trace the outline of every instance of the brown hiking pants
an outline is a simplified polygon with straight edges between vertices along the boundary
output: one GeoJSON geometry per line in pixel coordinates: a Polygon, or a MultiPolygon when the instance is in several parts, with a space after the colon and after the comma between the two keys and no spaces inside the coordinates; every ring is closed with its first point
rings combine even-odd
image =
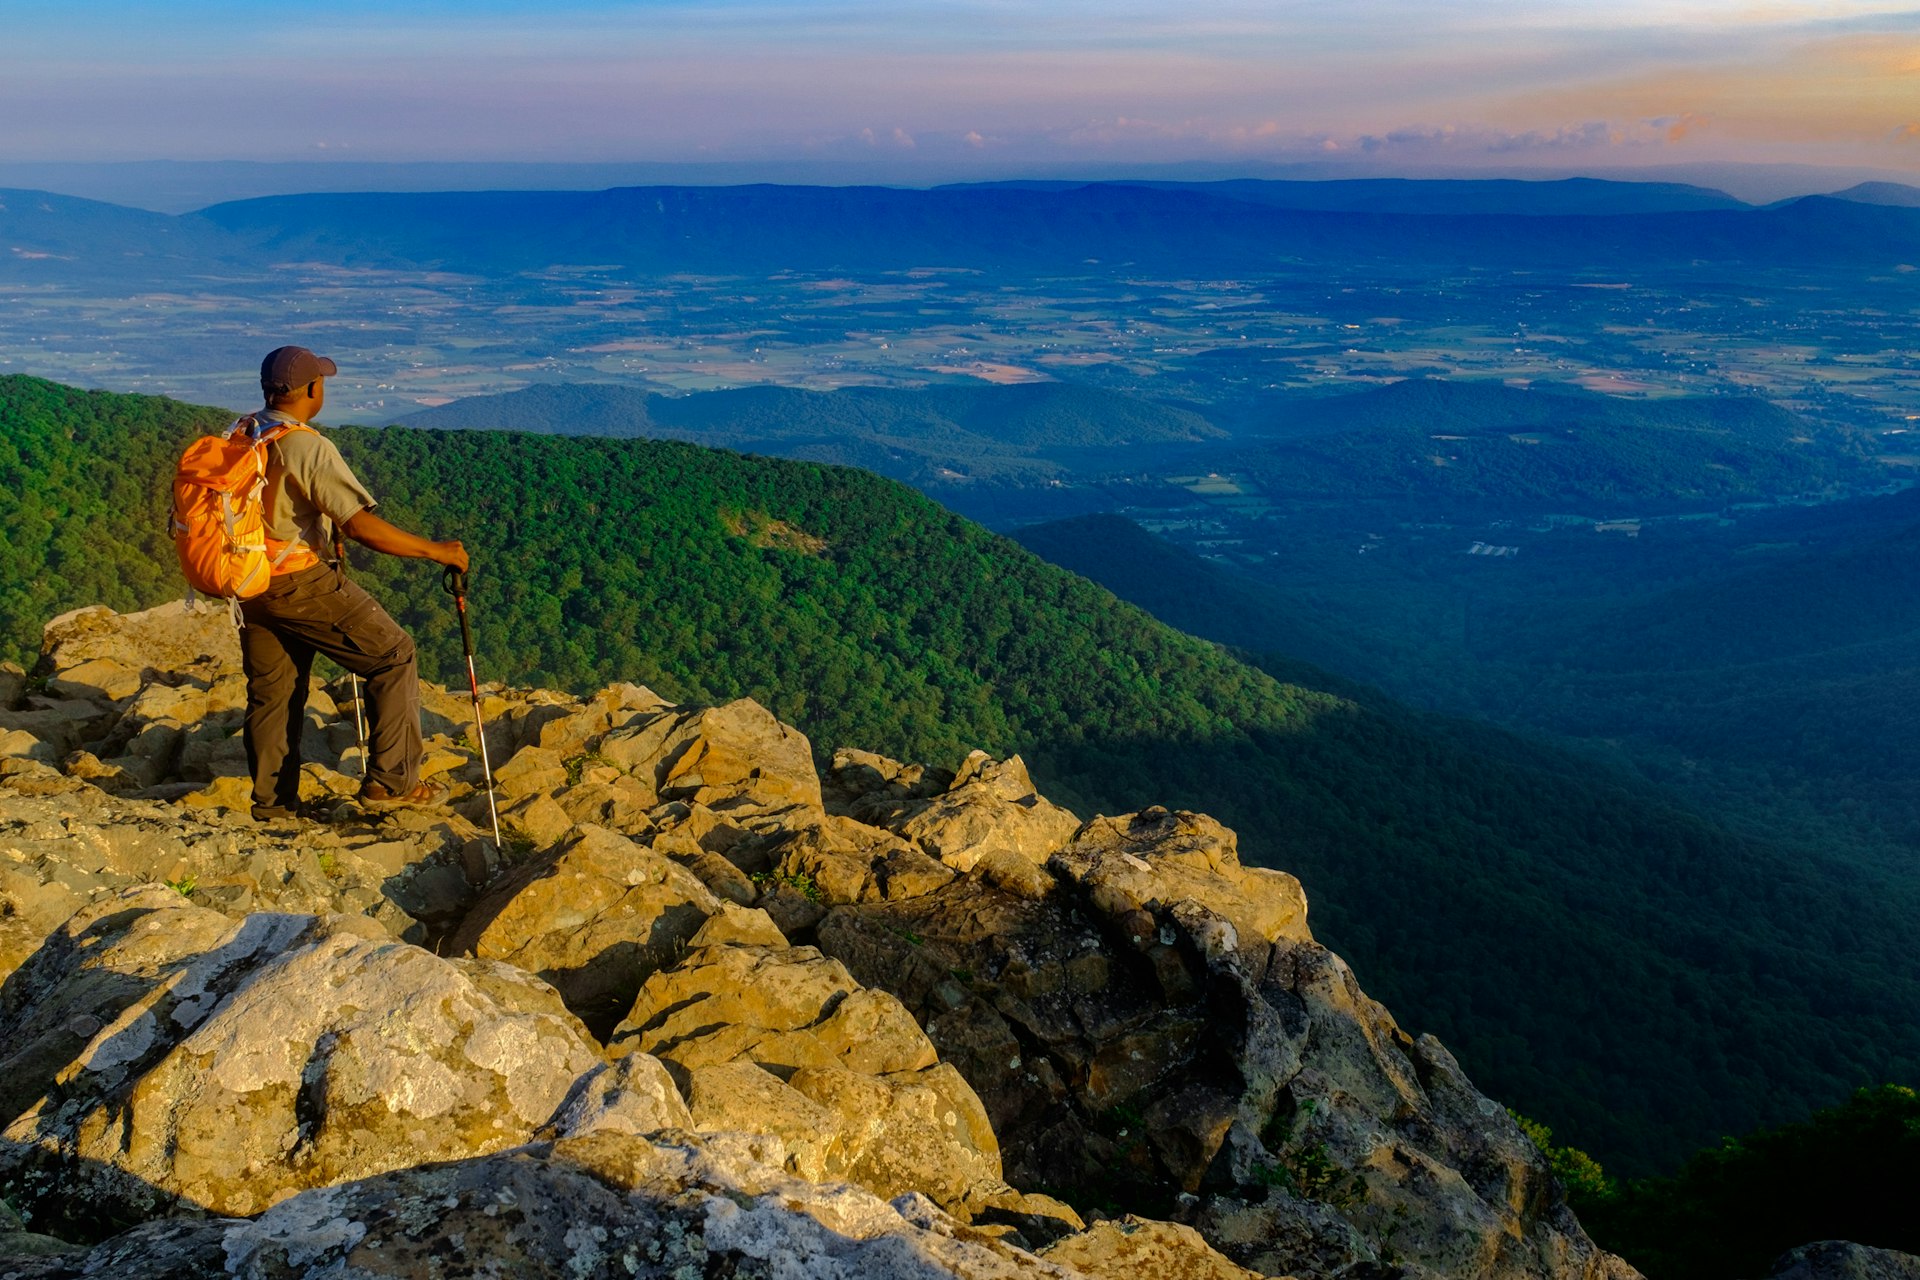
{"type": "Polygon", "coordinates": [[[372,596],[331,565],[322,564],[274,579],[265,593],[241,605],[246,624],[239,634],[248,689],[244,734],[256,806],[296,807],[302,762],[300,742],[314,655],[322,653],[363,680],[368,703],[368,779],[400,796],[416,787],[422,748],[419,693],[413,641],[372,596]]]}

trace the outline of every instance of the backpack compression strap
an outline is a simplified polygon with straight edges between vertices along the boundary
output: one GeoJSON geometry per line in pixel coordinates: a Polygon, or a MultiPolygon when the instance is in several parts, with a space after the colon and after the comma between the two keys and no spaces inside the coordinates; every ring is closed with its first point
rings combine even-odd
{"type": "MultiPolygon", "coordinates": [[[[261,488],[266,484],[266,448],[285,436],[297,431],[320,434],[307,423],[297,420],[264,422],[253,415],[248,415],[236,421],[230,429],[230,435],[244,432],[253,443],[261,460],[261,488]]],[[[285,542],[270,563],[269,574],[277,573],[286,560],[299,548],[306,547],[319,560],[318,554],[296,533],[295,537],[285,542]]]]}

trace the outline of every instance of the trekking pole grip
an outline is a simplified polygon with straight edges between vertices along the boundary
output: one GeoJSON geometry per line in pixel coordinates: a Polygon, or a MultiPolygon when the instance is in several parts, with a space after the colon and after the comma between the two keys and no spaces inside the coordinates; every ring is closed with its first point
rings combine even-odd
{"type": "Polygon", "coordinates": [[[466,573],[460,570],[456,566],[448,565],[445,569],[443,577],[443,590],[459,599],[463,598],[466,594],[466,573]]]}

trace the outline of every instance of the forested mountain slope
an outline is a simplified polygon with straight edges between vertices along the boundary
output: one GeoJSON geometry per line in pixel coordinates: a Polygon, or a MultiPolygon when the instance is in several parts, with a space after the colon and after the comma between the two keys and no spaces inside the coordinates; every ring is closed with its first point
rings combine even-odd
{"type": "MultiPolygon", "coordinates": [[[[894,484],[860,472],[744,457],[676,443],[486,433],[346,430],[333,433],[396,522],[467,541],[474,554],[473,604],[483,676],[583,688],[626,677],[692,700],[754,695],[828,749],[842,741],[950,765],[969,747],[1025,754],[1052,794],[1088,813],[1162,803],[1211,811],[1239,829],[1247,859],[1296,871],[1318,905],[1317,926],[1412,1023],[1441,1034],[1487,1087],[1628,1172],[1655,1167],[1724,1132],[1794,1117],[1867,1081],[1911,1077],[1920,1067],[1920,985],[1907,962],[1912,905],[1827,866],[1807,866],[1717,829],[1661,798],[1489,733],[1485,750],[1462,749],[1386,703],[1275,680],[894,484]]],[[[44,617],[78,603],[153,605],[178,589],[163,532],[165,480],[181,445],[220,413],[12,377],[0,380],[0,625],[13,651],[27,652],[44,617]]],[[[382,558],[356,568],[419,634],[428,673],[452,673],[459,645],[449,605],[428,566],[382,558]]]]}

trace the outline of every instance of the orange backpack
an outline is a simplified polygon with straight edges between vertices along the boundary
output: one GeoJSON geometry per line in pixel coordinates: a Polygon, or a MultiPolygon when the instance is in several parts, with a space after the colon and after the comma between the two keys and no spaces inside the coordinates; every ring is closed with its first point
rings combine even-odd
{"type": "Polygon", "coordinates": [[[170,526],[183,573],[192,592],[226,598],[237,610],[238,602],[264,593],[272,577],[318,564],[318,556],[299,538],[284,543],[265,534],[263,494],[266,486],[268,445],[292,431],[313,429],[302,423],[276,423],[257,439],[250,434],[255,420],[242,417],[222,436],[202,436],[186,449],[175,472],[170,526]]]}

